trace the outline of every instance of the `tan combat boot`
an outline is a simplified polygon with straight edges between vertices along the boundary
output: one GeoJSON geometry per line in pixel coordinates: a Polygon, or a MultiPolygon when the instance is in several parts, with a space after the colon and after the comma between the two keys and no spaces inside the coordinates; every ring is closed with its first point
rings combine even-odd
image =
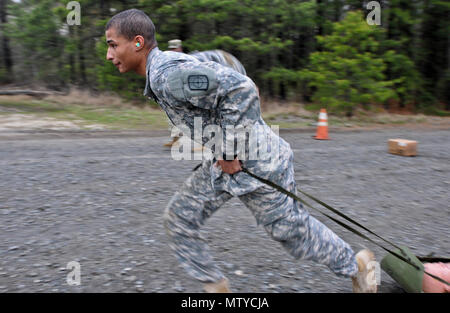
{"type": "Polygon", "coordinates": [[[229,283],[227,278],[223,278],[223,279],[217,282],[213,283],[209,283],[205,284],[203,289],[208,293],[231,293],[231,291],[229,287],[229,283]]]}
{"type": "Polygon", "coordinates": [[[356,259],[358,266],[358,272],[356,277],[352,277],[353,287],[353,293],[377,293],[377,285],[375,279],[375,269],[374,265],[368,268],[369,262],[375,261],[375,257],[373,252],[367,249],[363,249],[356,254],[356,259]]]}
{"type": "Polygon", "coordinates": [[[177,144],[177,143],[180,138],[181,137],[175,136],[171,142],[164,144],[165,147],[171,147],[176,144],[177,144]]]}

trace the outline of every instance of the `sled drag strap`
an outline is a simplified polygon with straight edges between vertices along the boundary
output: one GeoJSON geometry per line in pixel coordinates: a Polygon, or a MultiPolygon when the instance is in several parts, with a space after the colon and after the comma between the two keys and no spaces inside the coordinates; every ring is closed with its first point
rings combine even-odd
{"type": "MultiPolygon", "coordinates": [[[[340,221],[333,217],[310,205],[310,204],[303,200],[295,194],[272,182],[266,179],[260,177],[248,171],[246,168],[242,167],[242,172],[243,172],[260,181],[274,188],[280,192],[296,200],[317,211],[341,226],[362,238],[374,244],[408,264],[414,267],[417,271],[422,271],[423,266],[414,263],[403,248],[380,236],[338,210],[297,188],[297,190],[306,196],[338,215],[350,222],[389,244],[399,250],[402,255],[387,248],[368,237],[352,227],[341,221],[340,221]]],[[[445,284],[450,286],[450,283],[428,272],[424,271],[424,273],[445,284]]]]}

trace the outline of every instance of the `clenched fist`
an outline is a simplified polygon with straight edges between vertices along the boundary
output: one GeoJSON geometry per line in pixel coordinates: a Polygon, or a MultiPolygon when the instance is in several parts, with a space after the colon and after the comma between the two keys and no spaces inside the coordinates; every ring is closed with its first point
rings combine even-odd
{"type": "Polygon", "coordinates": [[[230,174],[234,174],[242,170],[240,162],[236,157],[236,159],[232,161],[220,160],[217,161],[216,166],[220,166],[223,172],[230,174]]]}

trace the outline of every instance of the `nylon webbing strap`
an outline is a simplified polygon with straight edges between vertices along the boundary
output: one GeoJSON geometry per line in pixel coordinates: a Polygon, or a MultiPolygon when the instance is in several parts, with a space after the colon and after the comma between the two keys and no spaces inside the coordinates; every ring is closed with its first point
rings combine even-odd
{"type": "MultiPolygon", "coordinates": [[[[295,194],[272,182],[266,179],[260,177],[248,171],[246,168],[242,167],[242,171],[254,178],[272,187],[294,199],[303,203],[309,207],[319,212],[341,226],[357,235],[362,238],[369,241],[374,244],[403,261],[412,266],[416,269],[420,271],[420,267],[412,262],[409,257],[406,258],[391,250],[376,242],[352,227],[348,225],[343,222],[338,220],[316,208],[312,206],[302,199],[295,194]]],[[[371,234],[388,243],[401,251],[402,254],[406,255],[402,248],[389,241],[378,235],[364,226],[349,217],[323,202],[316,198],[298,189],[300,192],[323,206],[328,209],[352,223],[365,230],[371,234]]],[[[428,272],[424,271],[424,273],[437,280],[445,284],[450,286],[450,283],[428,272]]]]}

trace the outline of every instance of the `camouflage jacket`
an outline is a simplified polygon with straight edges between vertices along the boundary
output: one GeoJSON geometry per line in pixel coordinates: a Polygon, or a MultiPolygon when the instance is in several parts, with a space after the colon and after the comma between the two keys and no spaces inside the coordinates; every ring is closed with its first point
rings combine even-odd
{"type": "Polygon", "coordinates": [[[218,50],[210,50],[201,52],[195,51],[188,54],[195,57],[202,62],[214,61],[225,66],[227,66],[244,75],[247,75],[244,67],[238,59],[229,53],[225,51],[216,49],[218,50]]]}
{"type": "MultiPolygon", "coordinates": [[[[193,140],[206,144],[211,140],[211,136],[202,134],[196,138],[194,127],[204,129],[210,126],[220,126],[224,144],[235,147],[230,155],[240,155],[245,148],[246,157],[239,158],[247,169],[257,175],[271,180],[284,186],[282,177],[293,160],[293,154],[288,143],[275,134],[269,126],[262,120],[258,92],[254,82],[248,77],[215,62],[201,62],[194,57],[186,54],[168,51],[163,52],[155,48],[148,54],[146,69],[147,78],[144,95],[154,99],[166,113],[172,123],[180,129],[187,128],[193,140]],[[235,138],[227,134],[226,130],[229,126],[237,132],[244,129],[252,129],[257,135],[257,145],[252,150],[276,152],[276,156],[266,154],[264,158],[248,158],[250,148],[248,141],[244,148],[240,150],[235,138]]],[[[216,159],[203,159],[203,170],[209,171],[212,183],[217,190],[223,190],[238,196],[255,190],[264,185],[242,172],[231,175],[222,172],[220,167],[212,166],[216,159]]],[[[226,151],[229,156],[231,151],[226,151]]]]}

